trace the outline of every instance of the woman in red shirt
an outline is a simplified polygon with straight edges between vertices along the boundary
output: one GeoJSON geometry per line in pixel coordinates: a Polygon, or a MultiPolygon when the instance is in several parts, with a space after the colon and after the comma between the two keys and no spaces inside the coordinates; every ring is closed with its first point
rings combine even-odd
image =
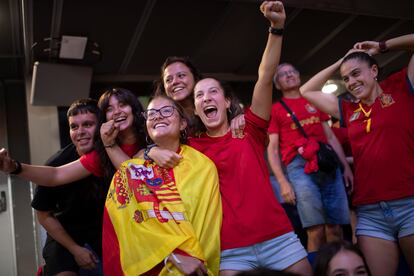
{"type": "Polygon", "coordinates": [[[356,232],[358,242],[366,258],[373,275],[395,275],[398,264],[399,246],[414,273],[414,124],[412,111],[414,107],[414,56],[411,57],[408,67],[390,76],[381,82],[377,81],[379,66],[371,56],[391,50],[408,50],[414,53],[414,33],[379,42],[367,41],[356,43],[354,47],[346,56],[317,74],[303,86],[302,95],[321,110],[341,120],[346,125],[354,159],[355,177],[353,195],[353,204],[357,209],[358,222],[356,232]],[[347,89],[354,97],[355,101],[338,101],[338,97],[317,91],[322,85],[338,68],[347,89]]]}

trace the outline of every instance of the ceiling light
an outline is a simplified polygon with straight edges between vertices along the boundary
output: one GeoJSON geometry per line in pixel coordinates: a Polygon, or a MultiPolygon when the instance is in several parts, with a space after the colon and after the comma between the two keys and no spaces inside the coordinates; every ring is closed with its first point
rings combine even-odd
{"type": "Polygon", "coordinates": [[[338,85],[333,82],[329,81],[323,86],[322,91],[323,93],[330,94],[336,92],[338,89],[338,85]]]}

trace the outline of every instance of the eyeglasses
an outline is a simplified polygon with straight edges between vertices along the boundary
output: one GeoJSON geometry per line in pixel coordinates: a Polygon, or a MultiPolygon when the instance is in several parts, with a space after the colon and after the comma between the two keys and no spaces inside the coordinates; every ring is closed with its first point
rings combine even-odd
{"type": "Polygon", "coordinates": [[[294,69],[290,70],[289,70],[282,72],[277,73],[277,76],[278,78],[283,77],[290,75],[294,75],[298,74],[298,71],[294,69]]]}
{"type": "Polygon", "coordinates": [[[148,109],[142,113],[142,114],[145,119],[150,121],[155,119],[156,118],[158,113],[160,114],[162,118],[167,118],[172,116],[176,108],[173,106],[165,106],[159,109],[148,109]]]}

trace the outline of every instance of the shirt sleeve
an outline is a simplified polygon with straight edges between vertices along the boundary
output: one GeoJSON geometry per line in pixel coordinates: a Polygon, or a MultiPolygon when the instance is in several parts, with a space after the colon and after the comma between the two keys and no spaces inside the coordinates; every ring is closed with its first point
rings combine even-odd
{"type": "Polygon", "coordinates": [[[269,127],[269,121],[265,120],[262,118],[253,113],[250,108],[248,108],[245,113],[246,127],[246,133],[250,133],[251,135],[257,143],[261,144],[266,141],[267,137],[267,131],[269,127]]]}
{"type": "Polygon", "coordinates": [[[104,176],[103,175],[103,172],[101,167],[100,164],[100,160],[98,154],[96,150],[94,150],[82,156],[81,155],[80,161],[84,168],[94,175],[100,177],[104,176]]]}
{"type": "Polygon", "coordinates": [[[279,127],[277,119],[277,107],[275,103],[272,107],[272,109],[270,121],[268,131],[269,134],[278,134],[279,132],[279,127]]]}
{"type": "Polygon", "coordinates": [[[35,210],[42,211],[52,211],[56,209],[56,197],[55,193],[56,191],[56,187],[49,187],[37,186],[35,194],[32,201],[31,205],[35,210]]]}

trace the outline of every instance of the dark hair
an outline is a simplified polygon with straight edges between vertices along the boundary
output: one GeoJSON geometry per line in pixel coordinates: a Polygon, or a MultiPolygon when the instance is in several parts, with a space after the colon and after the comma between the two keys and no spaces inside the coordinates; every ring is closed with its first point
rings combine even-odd
{"type": "Polygon", "coordinates": [[[361,257],[365,266],[368,275],[371,275],[368,266],[364,257],[362,253],[358,247],[354,245],[347,241],[340,241],[336,242],[331,242],[324,245],[320,248],[315,258],[314,275],[323,276],[327,276],[330,263],[334,256],[339,252],[343,250],[346,251],[350,251],[361,257]]]}
{"type": "Polygon", "coordinates": [[[378,69],[379,72],[380,68],[375,58],[365,52],[360,51],[356,51],[351,53],[346,56],[345,56],[340,65],[340,68],[346,62],[353,59],[357,59],[358,60],[366,63],[371,67],[374,65],[376,65],[378,69]]]}
{"type": "Polygon", "coordinates": [[[70,106],[67,112],[67,118],[81,114],[90,113],[95,114],[98,119],[100,115],[100,111],[96,100],[89,98],[85,98],[83,99],[79,99],[73,102],[70,106]]]}
{"type": "MultiPolygon", "coordinates": [[[[232,88],[229,83],[217,79],[213,77],[205,77],[207,78],[200,79],[196,84],[200,81],[208,78],[216,80],[218,82],[224,93],[224,97],[229,100],[230,100],[230,106],[228,110],[227,108],[227,120],[230,125],[231,120],[241,114],[243,114],[243,110],[240,103],[239,99],[235,96],[232,88]]],[[[195,116],[195,134],[199,134],[206,131],[207,130],[205,126],[199,117],[200,116],[195,116]]]]}
{"type": "MultiPolygon", "coordinates": [[[[130,106],[132,110],[133,118],[134,116],[133,125],[133,130],[136,136],[139,149],[144,147],[145,134],[144,129],[144,120],[142,116],[142,113],[144,109],[141,103],[135,94],[128,90],[123,88],[111,88],[104,91],[100,98],[98,102],[98,107],[100,108],[101,112],[100,122],[102,123],[106,122],[106,112],[109,106],[110,97],[115,96],[119,102],[123,103],[130,106]]],[[[110,159],[109,158],[104,147],[101,139],[98,139],[99,143],[96,143],[96,149],[98,152],[101,163],[101,167],[103,168],[104,176],[105,181],[111,180],[115,170],[110,159]]]]}
{"type": "Polygon", "coordinates": [[[189,57],[172,56],[168,56],[164,62],[161,67],[160,78],[155,84],[156,89],[155,90],[155,95],[162,94],[167,95],[164,84],[164,73],[166,68],[170,65],[177,62],[182,63],[188,67],[193,76],[195,84],[199,80],[203,77],[202,76],[200,72],[195,65],[191,60],[189,57]]]}
{"type": "MultiPolygon", "coordinates": [[[[189,120],[186,115],[184,109],[181,104],[180,104],[176,101],[166,95],[162,94],[154,94],[150,99],[148,103],[148,105],[154,100],[160,98],[168,100],[176,109],[181,119],[185,120],[187,122],[187,126],[184,130],[180,131],[180,143],[182,144],[186,144],[188,139],[187,135],[189,130],[189,120]]],[[[146,126],[145,128],[145,132],[147,136],[147,139],[146,137],[147,143],[148,143],[152,144],[153,142],[149,136],[147,130],[146,126]]]]}

